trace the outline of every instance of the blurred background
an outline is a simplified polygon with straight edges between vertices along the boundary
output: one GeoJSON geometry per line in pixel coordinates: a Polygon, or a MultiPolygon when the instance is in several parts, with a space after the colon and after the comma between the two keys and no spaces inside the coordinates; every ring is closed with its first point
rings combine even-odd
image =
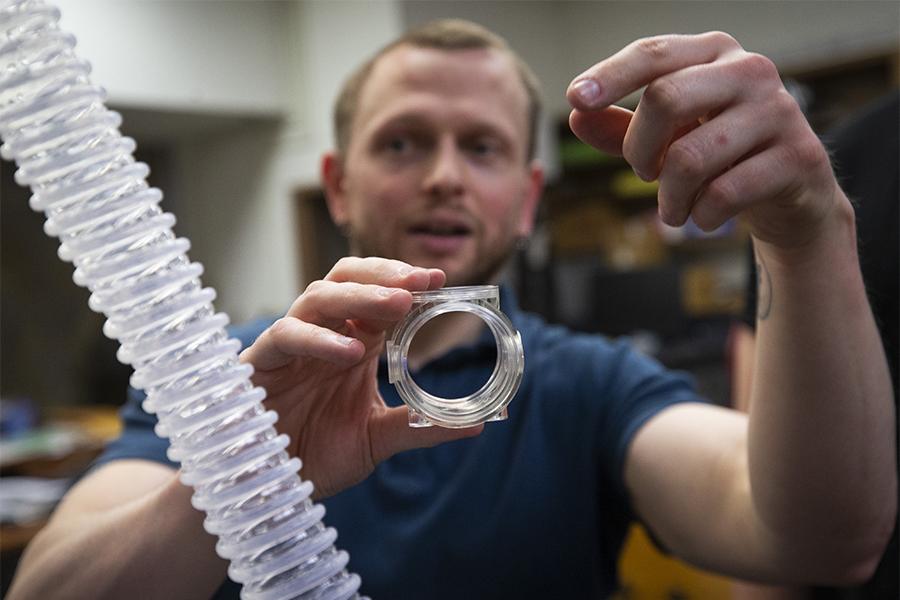
{"type": "MultiPolygon", "coordinates": [[[[363,58],[410,26],[447,15],[478,21],[506,37],[542,79],[546,106],[539,151],[550,173],[536,235],[517,257],[508,274],[526,308],[579,329],[632,338],[640,348],[670,366],[693,372],[704,394],[722,405],[731,404],[727,332],[742,313],[748,276],[748,237],[740,222],[731,222],[709,235],[689,225],[678,230],[662,226],[655,213],[655,186],[639,181],[623,161],[583,146],[568,130],[564,90],[573,76],[637,38],[662,33],[695,33],[715,29],[732,33],[746,48],[772,57],[820,134],[863,105],[897,87],[900,76],[900,4],[894,1],[663,2],[237,1],[60,0],[63,27],[78,36],[78,53],[94,65],[93,80],[108,89],[110,106],[124,114],[123,132],[138,140],[137,158],[151,165],[151,183],[165,191],[164,208],[179,217],[175,232],[192,240],[191,258],[205,264],[204,283],[218,289],[217,308],[230,314],[233,322],[283,313],[306,283],[322,275],[346,250],[342,237],[330,224],[317,179],[319,155],[331,145],[331,106],[339,84],[363,58]]],[[[56,258],[57,241],[42,234],[43,216],[28,209],[28,193],[14,184],[12,164],[0,163],[0,489],[3,590],[20,551],[72,477],[84,469],[105,439],[116,434],[115,408],[122,402],[130,371],[115,361],[116,344],[101,335],[102,317],[87,309],[87,292],[71,283],[72,267],[56,258]]],[[[649,549],[639,548],[623,564],[624,598],[727,598],[727,582],[687,570],[670,560],[647,565],[649,549]]]]}

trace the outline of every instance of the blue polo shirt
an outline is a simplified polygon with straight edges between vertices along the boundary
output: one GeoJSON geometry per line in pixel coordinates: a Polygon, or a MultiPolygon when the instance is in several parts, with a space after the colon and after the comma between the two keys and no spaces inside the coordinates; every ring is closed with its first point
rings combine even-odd
{"type": "MultiPolygon", "coordinates": [[[[361,592],[375,599],[605,598],[617,588],[616,563],[632,514],[623,479],[624,458],[633,435],[649,418],[671,404],[698,400],[688,376],[670,372],[621,341],[574,333],[519,310],[512,295],[504,290],[500,304],[522,336],[526,366],[521,387],[509,407],[508,421],[489,423],[478,437],[399,454],[379,465],[367,480],[324,501],[327,511],[325,522],[339,531],[338,547],[351,553],[350,569],[362,577],[361,592]]],[[[457,348],[412,374],[419,385],[440,397],[460,397],[489,377],[497,358],[493,336],[486,328],[481,338],[471,346],[457,348]]],[[[141,394],[132,390],[122,412],[125,428],[121,438],[110,444],[100,461],[137,457],[170,464],[165,455],[166,442],[153,433],[155,418],[140,409],[141,394]]],[[[388,406],[403,404],[387,377],[387,367],[383,359],[378,372],[379,389],[388,406]]],[[[248,345],[273,321],[263,319],[231,331],[248,345]]],[[[216,598],[238,598],[238,585],[226,581],[216,598]]]]}

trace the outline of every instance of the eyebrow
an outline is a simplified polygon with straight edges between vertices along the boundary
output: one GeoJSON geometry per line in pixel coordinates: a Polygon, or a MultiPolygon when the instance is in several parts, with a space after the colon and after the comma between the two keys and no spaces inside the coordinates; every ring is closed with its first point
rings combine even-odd
{"type": "MultiPolygon", "coordinates": [[[[387,119],[373,130],[374,135],[378,135],[380,132],[394,128],[426,129],[433,124],[433,120],[418,111],[412,111],[408,113],[401,113],[387,119]]],[[[512,143],[512,135],[504,128],[484,119],[477,119],[467,123],[462,132],[465,136],[474,133],[493,135],[500,138],[506,143],[512,143]]]]}

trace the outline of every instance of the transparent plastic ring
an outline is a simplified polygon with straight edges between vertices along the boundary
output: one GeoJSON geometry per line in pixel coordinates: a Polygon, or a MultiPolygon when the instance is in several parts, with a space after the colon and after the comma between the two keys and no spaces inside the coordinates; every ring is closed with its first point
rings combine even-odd
{"type": "Polygon", "coordinates": [[[520,336],[508,318],[499,310],[499,288],[493,285],[456,287],[424,292],[413,292],[413,307],[404,320],[398,324],[386,345],[390,380],[409,409],[409,425],[415,427],[425,427],[435,425],[451,428],[464,428],[495,420],[504,420],[507,416],[507,406],[519,388],[524,370],[524,354],[520,336]],[[481,318],[491,330],[497,344],[497,360],[491,376],[476,392],[459,398],[442,398],[425,391],[413,379],[408,369],[407,356],[412,339],[423,325],[435,317],[452,312],[471,313],[481,318]]]}

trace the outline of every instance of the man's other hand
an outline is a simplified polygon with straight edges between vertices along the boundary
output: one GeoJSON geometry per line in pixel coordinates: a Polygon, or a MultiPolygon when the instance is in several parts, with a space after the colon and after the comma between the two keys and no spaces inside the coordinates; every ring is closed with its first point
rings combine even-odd
{"type": "Polygon", "coordinates": [[[387,408],[377,388],[378,357],[384,348],[385,331],[412,309],[412,292],[440,288],[446,280],[442,270],[417,268],[398,261],[376,258],[342,258],[324,279],[310,284],[288,311],[241,354],[241,360],[255,366],[253,382],[267,390],[266,406],[280,414],[276,429],[291,436],[290,452],[303,460],[302,476],[315,484],[317,498],[330,496],[365,479],[378,463],[403,450],[433,445],[478,434],[484,426],[463,429],[409,428],[406,407],[387,408]]]}
{"type": "Polygon", "coordinates": [[[698,226],[709,232],[740,212],[747,217],[754,237],[782,248],[797,247],[825,233],[829,222],[850,208],[834,178],[826,151],[782,83],[777,68],[767,57],[745,51],[732,37],[719,31],[697,35],[667,35],[638,40],[575,78],[566,93],[571,106],[570,127],[583,141],[607,152],[622,154],[642,180],[659,180],[659,213],[664,223],[680,227],[690,215],[698,226]],[[634,112],[612,105],[643,86],[647,86],[634,112]]]}

